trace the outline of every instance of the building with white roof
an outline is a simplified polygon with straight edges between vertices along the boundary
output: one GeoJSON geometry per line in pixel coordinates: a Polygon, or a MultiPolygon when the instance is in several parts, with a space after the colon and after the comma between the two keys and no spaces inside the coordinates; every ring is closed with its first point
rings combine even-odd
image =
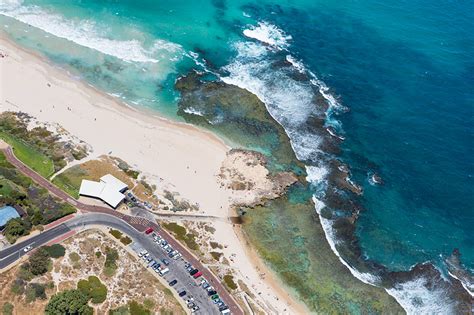
{"type": "Polygon", "coordinates": [[[111,206],[111,207],[116,208],[125,197],[123,193],[128,187],[127,185],[115,177],[109,174],[107,174],[100,178],[100,182],[93,181],[87,180],[82,180],[81,186],[79,191],[80,195],[97,198],[100,199],[111,206]]]}

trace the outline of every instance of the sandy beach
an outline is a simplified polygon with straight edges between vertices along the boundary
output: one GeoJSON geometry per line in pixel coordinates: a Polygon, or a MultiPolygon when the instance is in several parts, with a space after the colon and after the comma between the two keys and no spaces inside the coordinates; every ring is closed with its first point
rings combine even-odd
{"type": "MultiPolygon", "coordinates": [[[[58,124],[74,136],[90,145],[92,152],[88,158],[93,158],[103,155],[112,155],[120,158],[139,170],[146,176],[148,182],[156,185],[158,192],[166,190],[178,192],[180,196],[199,206],[200,213],[221,218],[227,218],[231,212],[233,193],[219,182],[218,177],[222,164],[231,148],[215,135],[187,124],[172,122],[160,117],[154,113],[136,110],[97,90],[80,81],[74,79],[65,71],[51,65],[41,57],[21,49],[0,33],[0,51],[3,57],[0,58],[0,111],[20,111],[28,113],[43,122],[58,124]]],[[[266,306],[266,312],[295,314],[306,313],[307,309],[288,295],[279,282],[265,266],[248,244],[243,235],[237,230],[232,230],[232,224],[224,220],[215,222],[216,236],[228,247],[224,254],[233,257],[231,264],[234,269],[240,271],[235,275],[243,280],[266,306]]]]}

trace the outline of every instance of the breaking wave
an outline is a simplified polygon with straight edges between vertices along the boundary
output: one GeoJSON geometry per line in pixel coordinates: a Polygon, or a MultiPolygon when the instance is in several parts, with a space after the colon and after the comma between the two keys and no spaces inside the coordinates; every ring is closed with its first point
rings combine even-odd
{"type": "Polygon", "coordinates": [[[252,26],[248,29],[244,29],[243,34],[248,37],[255,39],[266,44],[278,49],[282,49],[289,46],[289,41],[293,38],[289,35],[286,35],[283,31],[274,25],[270,24],[266,22],[259,22],[257,26],[252,26]]]}
{"type": "Polygon", "coordinates": [[[181,46],[177,44],[158,39],[153,42],[150,47],[145,48],[141,42],[135,39],[125,40],[121,40],[111,39],[107,37],[107,32],[94,22],[89,20],[68,20],[57,14],[45,10],[37,6],[20,6],[21,2],[8,0],[0,5],[0,14],[13,18],[24,23],[40,29],[57,37],[65,39],[80,45],[120,59],[127,62],[158,63],[163,57],[167,60],[171,60],[181,55],[181,46]]]}
{"type": "Polygon", "coordinates": [[[448,298],[443,290],[434,290],[430,288],[429,280],[423,277],[422,277],[406,282],[396,284],[394,288],[386,289],[387,293],[394,297],[397,301],[404,309],[409,314],[450,314],[454,313],[454,309],[455,303],[452,299],[448,298]]]}

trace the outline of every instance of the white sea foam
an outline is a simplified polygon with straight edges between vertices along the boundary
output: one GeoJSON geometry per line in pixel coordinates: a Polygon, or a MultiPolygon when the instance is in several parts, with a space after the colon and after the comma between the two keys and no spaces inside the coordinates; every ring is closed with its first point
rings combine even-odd
{"type": "Polygon", "coordinates": [[[306,133],[301,129],[310,115],[318,113],[318,109],[313,105],[313,92],[311,86],[307,83],[295,81],[282,71],[277,70],[272,68],[268,57],[271,52],[259,43],[241,43],[235,45],[238,54],[234,61],[224,68],[230,75],[221,78],[224,82],[238,86],[251,92],[256,95],[265,104],[270,115],[279,123],[283,126],[291,141],[293,148],[299,159],[306,160],[317,150],[320,140],[312,134],[306,133]]]}
{"type": "Polygon", "coordinates": [[[325,236],[332,250],[336,255],[339,259],[342,264],[347,267],[353,276],[357,278],[361,281],[367,284],[375,285],[380,281],[379,277],[369,273],[364,273],[360,272],[351,266],[342,258],[337,250],[336,245],[338,241],[335,235],[335,232],[332,226],[332,222],[321,215],[321,211],[325,206],[323,202],[316,198],[316,196],[313,196],[313,201],[315,205],[315,208],[319,216],[321,224],[325,233],[325,236]]]}
{"type": "Polygon", "coordinates": [[[452,277],[460,281],[461,283],[461,284],[468,294],[474,297],[474,284],[469,282],[467,279],[465,279],[458,277],[449,271],[448,270],[448,274],[452,277]]]}
{"type": "Polygon", "coordinates": [[[454,314],[454,304],[455,302],[448,298],[443,290],[433,290],[428,280],[422,277],[417,279],[398,284],[394,288],[386,289],[387,293],[394,297],[397,301],[404,309],[409,314],[454,314]]]}
{"type": "Polygon", "coordinates": [[[188,114],[200,116],[204,116],[204,113],[200,110],[196,109],[192,107],[187,107],[189,108],[185,108],[183,111],[188,114]]]}
{"type": "Polygon", "coordinates": [[[283,49],[289,46],[289,41],[293,38],[289,35],[286,35],[285,32],[280,29],[276,26],[266,22],[259,22],[257,26],[252,26],[248,29],[243,30],[243,34],[248,37],[252,38],[278,49],[283,49]]]}
{"type": "Polygon", "coordinates": [[[108,38],[105,31],[99,27],[96,23],[90,20],[67,20],[60,15],[55,13],[49,12],[37,6],[12,6],[8,7],[0,6],[0,13],[13,18],[24,23],[40,29],[57,37],[63,38],[82,46],[99,51],[101,53],[113,56],[128,62],[147,62],[156,63],[160,61],[159,57],[170,59],[169,55],[182,50],[180,45],[162,40],[156,40],[149,49],[145,49],[139,41],[134,39],[128,40],[118,40],[108,38]]]}

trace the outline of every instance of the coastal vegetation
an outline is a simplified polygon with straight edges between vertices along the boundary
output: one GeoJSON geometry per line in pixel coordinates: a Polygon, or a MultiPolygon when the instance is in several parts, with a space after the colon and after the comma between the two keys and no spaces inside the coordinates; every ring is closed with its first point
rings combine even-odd
{"type": "MultiPolygon", "coordinates": [[[[131,301],[136,301],[132,306],[132,310],[147,309],[149,313],[182,314],[183,310],[172,294],[168,294],[163,286],[153,274],[145,271],[139,261],[120,246],[101,230],[88,230],[77,234],[58,245],[43,247],[32,252],[24,265],[14,266],[0,275],[0,314],[2,314],[2,308],[7,302],[12,304],[5,309],[14,308],[14,314],[56,314],[61,303],[71,303],[76,305],[75,310],[85,305],[90,306],[94,314],[109,314],[109,310],[115,310],[121,306],[128,308],[131,301]],[[113,263],[117,266],[126,266],[117,268],[112,276],[106,276],[103,272],[107,254],[109,252],[109,259],[116,257],[113,263]],[[63,293],[72,289],[73,293],[63,293]],[[66,253],[60,257],[64,248],[66,253]]],[[[131,314],[127,312],[114,314],[131,314]]],[[[84,307],[84,311],[91,310],[84,307]]]]}
{"type": "Polygon", "coordinates": [[[185,243],[185,245],[189,248],[193,250],[199,250],[199,244],[197,244],[196,239],[196,235],[192,233],[188,233],[185,227],[176,223],[172,222],[168,223],[162,223],[162,226],[167,230],[171,232],[176,238],[177,239],[185,243]]]}
{"type": "Polygon", "coordinates": [[[105,301],[107,296],[107,287],[102,283],[98,277],[94,276],[89,276],[87,280],[83,279],[79,281],[76,288],[89,297],[89,298],[93,304],[99,304],[105,301]]]}
{"type": "MultiPolygon", "coordinates": [[[[136,301],[132,301],[128,303],[128,304],[109,311],[109,315],[126,315],[124,314],[131,315],[150,315],[151,313],[149,309],[145,304],[141,304],[136,301]]],[[[163,314],[163,311],[159,313],[163,314]]]]}
{"type": "Polygon", "coordinates": [[[118,267],[117,265],[117,261],[119,257],[116,249],[107,246],[105,250],[106,258],[104,265],[104,269],[103,271],[106,276],[110,277],[114,275],[118,267]]]}
{"type": "Polygon", "coordinates": [[[85,147],[62,141],[60,135],[53,133],[43,126],[39,126],[31,128],[27,125],[32,121],[32,117],[22,113],[4,112],[0,114],[0,138],[11,145],[16,156],[27,165],[40,174],[47,178],[64,167],[68,161],[82,158],[88,155],[85,147]]]}
{"type": "Polygon", "coordinates": [[[3,233],[9,242],[14,243],[17,238],[29,234],[32,228],[41,226],[52,222],[60,218],[76,211],[74,207],[50,195],[47,190],[35,184],[27,177],[22,174],[11,164],[6,159],[5,155],[0,152],[0,206],[7,205],[13,205],[22,208],[26,215],[21,218],[17,218],[9,220],[6,225],[3,233]]]}
{"type": "Polygon", "coordinates": [[[123,234],[121,231],[113,229],[110,229],[109,232],[115,238],[119,240],[121,240],[119,241],[125,245],[128,245],[133,242],[132,241],[131,238],[123,234]]]}
{"type": "Polygon", "coordinates": [[[66,290],[53,295],[45,309],[45,314],[49,315],[64,314],[91,315],[93,314],[93,309],[88,305],[89,297],[80,290],[66,290]]]}

